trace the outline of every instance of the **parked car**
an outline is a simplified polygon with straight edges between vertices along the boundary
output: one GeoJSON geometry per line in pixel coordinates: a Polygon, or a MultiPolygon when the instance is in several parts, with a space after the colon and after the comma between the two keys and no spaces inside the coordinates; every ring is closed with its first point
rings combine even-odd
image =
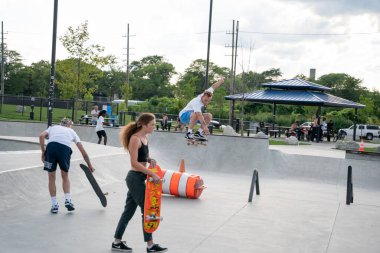
{"type": "MultiPolygon", "coordinates": [[[[357,136],[366,138],[368,140],[372,140],[374,137],[379,138],[380,138],[380,127],[376,125],[370,125],[362,124],[358,124],[356,130],[356,134],[357,136]]],[[[355,125],[353,125],[348,128],[343,129],[339,129],[339,133],[340,132],[343,134],[341,135],[353,136],[354,126],[355,125]]]]}
{"type": "Polygon", "coordinates": [[[300,127],[302,130],[309,130],[311,126],[312,123],[313,125],[313,122],[305,122],[301,124],[300,127]]]}
{"type": "Polygon", "coordinates": [[[215,120],[211,120],[210,125],[211,125],[216,128],[218,128],[222,125],[221,124],[220,122],[215,120]]]}

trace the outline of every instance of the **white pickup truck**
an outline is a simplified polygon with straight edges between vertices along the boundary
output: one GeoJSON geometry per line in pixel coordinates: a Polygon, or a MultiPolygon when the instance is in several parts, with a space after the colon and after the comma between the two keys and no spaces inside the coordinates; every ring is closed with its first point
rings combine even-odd
{"type": "MultiPolygon", "coordinates": [[[[356,136],[360,137],[364,137],[368,140],[372,140],[374,137],[379,138],[380,138],[380,127],[376,125],[369,125],[361,124],[357,124],[356,132],[356,136]]],[[[353,136],[354,126],[353,124],[351,127],[338,130],[340,131],[342,135],[349,136],[353,136]]]]}

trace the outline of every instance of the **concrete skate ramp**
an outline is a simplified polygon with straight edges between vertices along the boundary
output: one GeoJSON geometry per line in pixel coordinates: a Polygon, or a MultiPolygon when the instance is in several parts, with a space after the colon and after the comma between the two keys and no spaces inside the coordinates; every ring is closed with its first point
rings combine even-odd
{"type": "MultiPolygon", "coordinates": [[[[207,147],[186,146],[182,133],[155,132],[150,139],[150,153],[165,169],[177,170],[181,159],[185,159],[187,172],[202,176],[207,187],[199,200],[193,200],[164,196],[162,213],[164,220],[154,235],[155,241],[169,247],[170,252],[345,252],[377,252],[380,247],[380,176],[378,162],[349,159],[345,159],[342,153],[324,155],[323,149],[310,151],[307,146],[294,147],[297,152],[291,153],[283,152],[280,146],[276,151],[268,147],[268,141],[263,139],[217,136],[211,136],[207,147]],[[353,166],[354,203],[349,206],[345,204],[347,165],[353,166]],[[253,168],[259,171],[261,195],[255,196],[252,203],[247,203],[253,168]]],[[[46,173],[42,171],[40,152],[0,152],[0,164],[7,164],[0,171],[0,248],[6,252],[47,252],[47,248],[59,252],[109,252],[114,230],[123,208],[127,189],[124,180],[129,167],[129,157],[120,146],[118,138],[118,128],[106,129],[110,142],[114,147],[94,144],[97,139],[94,129],[90,127],[75,126],[76,130],[82,139],[96,169],[95,176],[104,192],[108,192],[108,207],[103,209],[79,166],[83,161],[75,146],[70,173],[73,199],[77,209],[74,213],[68,213],[63,206],[60,177],[57,173],[57,196],[61,205],[59,215],[51,215],[46,173]]],[[[129,224],[124,237],[135,252],[146,252],[142,239],[140,215],[136,214],[129,224]]],[[[8,134],[22,136],[36,136],[46,127],[42,125],[9,125],[16,132],[8,134]]]]}
{"type": "Polygon", "coordinates": [[[26,141],[13,140],[5,139],[0,139],[0,151],[10,151],[29,150],[39,150],[40,148],[39,144],[33,143],[26,141]]]}

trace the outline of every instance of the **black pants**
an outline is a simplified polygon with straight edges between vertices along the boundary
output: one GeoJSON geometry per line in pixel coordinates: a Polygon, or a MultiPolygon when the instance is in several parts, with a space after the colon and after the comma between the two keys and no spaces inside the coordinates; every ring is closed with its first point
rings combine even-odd
{"type": "MultiPolygon", "coordinates": [[[[127,196],[125,207],[123,212],[118,223],[115,233],[114,238],[118,239],[122,239],[122,237],[129,222],[133,216],[138,206],[140,207],[142,215],[142,228],[143,226],[143,220],[144,222],[143,215],[144,211],[145,189],[145,185],[146,175],[143,173],[131,170],[127,174],[126,182],[129,189],[127,196]]],[[[146,242],[152,240],[152,233],[146,233],[143,228],[144,241],[146,242]]]]}

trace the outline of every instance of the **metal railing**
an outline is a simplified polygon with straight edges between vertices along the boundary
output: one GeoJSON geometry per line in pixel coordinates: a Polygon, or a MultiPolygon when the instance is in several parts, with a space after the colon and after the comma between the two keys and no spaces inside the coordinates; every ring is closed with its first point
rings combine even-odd
{"type": "Polygon", "coordinates": [[[256,187],[256,195],[260,195],[259,178],[258,170],[254,169],[252,178],[250,190],[249,195],[248,202],[252,202],[253,196],[255,189],[255,185],[256,187]]]}

